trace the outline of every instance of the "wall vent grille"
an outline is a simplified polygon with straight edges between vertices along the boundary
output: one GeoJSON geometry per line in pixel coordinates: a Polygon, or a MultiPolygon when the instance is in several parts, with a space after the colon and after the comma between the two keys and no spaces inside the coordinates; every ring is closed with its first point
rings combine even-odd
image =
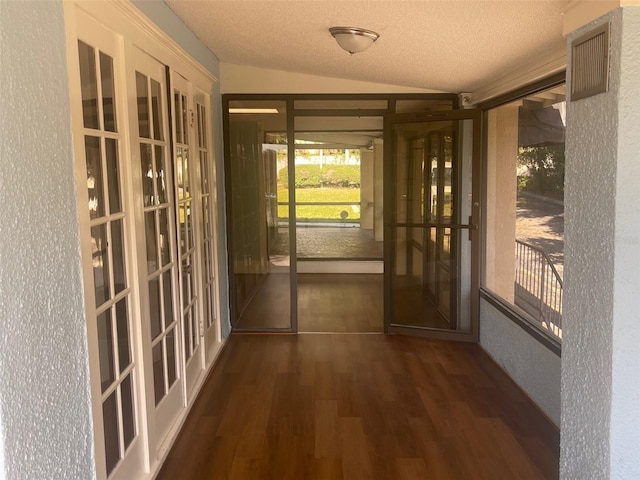
{"type": "Polygon", "coordinates": [[[609,69],[609,34],[610,24],[607,23],[576,39],[572,43],[571,88],[571,101],[577,100],[608,91],[609,69]]]}

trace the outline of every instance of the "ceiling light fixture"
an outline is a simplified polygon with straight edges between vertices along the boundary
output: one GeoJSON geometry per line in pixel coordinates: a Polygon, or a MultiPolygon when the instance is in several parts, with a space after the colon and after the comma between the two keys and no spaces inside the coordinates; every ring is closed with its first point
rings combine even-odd
{"type": "Polygon", "coordinates": [[[353,55],[355,53],[362,52],[371,46],[379,37],[378,33],[366,29],[351,27],[333,27],[328,30],[335,39],[341,48],[353,55]]]}
{"type": "Polygon", "coordinates": [[[275,114],[279,113],[277,108],[229,108],[229,113],[232,114],[275,114]]]}

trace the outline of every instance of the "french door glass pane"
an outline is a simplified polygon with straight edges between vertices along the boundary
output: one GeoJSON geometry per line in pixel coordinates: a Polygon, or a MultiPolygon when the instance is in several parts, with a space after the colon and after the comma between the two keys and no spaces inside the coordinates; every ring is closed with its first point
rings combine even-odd
{"type": "Polygon", "coordinates": [[[184,144],[183,128],[183,124],[182,122],[183,118],[180,113],[182,110],[181,100],[182,100],[180,93],[174,93],[174,106],[176,114],[175,117],[176,139],[177,143],[181,143],[184,144]]]}
{"type": "Polygon", "coordinates": [[[120,187],[119,180],[119,166],[117,142],[116,139],[106,138],[105,143],[108,191],[109,197],[109,208],[111,214],[117,213],[121,211],[120,187]]]}
{"type": "Polygon", "coordinates": [[[172,300],[173,296],[172,292],[171,273],[170,271],[167,271],[162,274],[163,280],[163,293],[164,315],[164,321],[165,327],[169,325],[173,322],[173,304],[172,300]]]}
{"type": "Polygon", "coordinates": [[[96,306],[101,305],[110,298],[109,260],[108,255],[108,246],[106,228],[106,224],[91,227],[93,269],[96,306]]]}
{"type": "Polygon", "coordinates": [[[146,76],[136,71],[137,108],[138,106],[138,118],[139,136],[145,138],[150,138],[150,124],[148,98],[148,85],[146,76]]]}
{"type": "Polygon", "coordinates": [[[153,162],[151,150],[151,145],[141,143],[140,146],[141,168],[142,178],[142,189],[144,206],[147,207],[153,205],[155,200],[153,188],[153,174],[154,176],[153,162]]]}
{"type": "Polygon", "coordinates": [[[109,56],[101,52],[100,53],[100,66],[102,93],[104,130],[112,132],[117,132],[116,117],[116,110],[114,92],[113,59],[109,56]]]}
{"type": "Polygon", "coordinates": [[[162,332],[161,316],[160,295],[160,290],[159,277],[156,277],[149,281],[149,300],[150,312],[151,338],[154,339],[162,332]]]}
{"type": "Polygon", "coordinates": [[[153,273],[158,269],[157,250],[157,236],[155,220],[155,211],[150,211],[145,213],[145,235],[146,239],[147,261],[148,273],[153,273]]]}
{"type": "Polygon", "coordinates": [[[175,335],[175,328],[173,328],[166,334],[166,343],[167,365],[167,374],[169,387],[171,387],[177,378],[176,360],[175,335]]]}
{"type": "Polygon", "coordinates": [[[112,384],[115,379],[114,359],[113,350],[112,322],[110,309],[97,316],[97,324],[99,348],[101,383],[102,393],[112,384]]]}
{"type": "Polygon", "coordinates": [[[127,298],[124,298],[117,303],[115,308],[118,344],[118,350],[119,368],[121,373],[130,365],[131,361],[129,339],[129,326],[128,317],[127,298]]]}
{"type": "Polygon", "coordinates": [[[170,261],[170,243],[168,225],[168,220],[167,216],[168,208],[163,208],[158,211],[159,215],[159,231],[160,251],[161,265],[163,266],[167,265],[170,261]]]}
{"type": "Polygon", "coordinates": [[[156,168],[155,175],[156,179],[157,197],[157,204],[165,204],[168,200],[166,192],[166,188],[165,177],[166,179],[165,164],[163,154],[163,147],[159,146],[155,146],[155,160],[156,168]]]}
{"type": "Polygon", "coordinates": [[[100,137],[85,136],[85,153],[86,159],[87,181],[89,204],[90,219],[101,217],[105,215],[104,196],[104,187],[100,141],[100,137]]]}
{"type": "Polygon", "coordinates": [[[162,99],[160,83],[155,80],[151,79],[151,98],[152,112],[154,132],[154,140],[164,141],[163,127],[160,114],[162,103],[162,99]]]}
{"type": "Polygon", "coordinates": [[[164,396],[165,392],[164,383],[164,371],[162,349],[163,342],[161,341],[152,348],[153,369],[154,383],[155,402],[156,406],[164,396]]]}
{"type": "Polygon", "coordinates": [[[124,249],[124,245],[123,220],[116,220],[110,223],[111,227],[111,243],[113,266],[114,288],[114,294],[118,294],[126,288],[126,267],[124,249]]]}
{"type": "Polygon", "coordinates": [[[182,116],[183,132],[183,144],[189,144],[188,127],[189,126],[188,119],[188,114],[187,110],[188,104],[186,95],[181,95],[182,116]]]}
{"type": "Polygon", "coordinates": [[[99,129],[98,114],[98,97],[95,52],[94,48],[81,41],[78,41],[78,46],[80,73],[82,88],[82,100],[84,123],[84,128],[99,129]]]}
{"type": "Polygon", "coordinates": [[[130,374],[121,382],[121,399],[122,407],[121,407],[123,426],[123,432],[124,446],[125,450],[131,443],[135,436],[135,413],[133,401],[131,374],[130,374]]]}
{"type": "Polygon", "coordinates": [[[105,447],[107,474],[111,473],[111,472],[120,459],[120,454],[118,426],[118,416],[117,409],[116,390],[103,402],[103,413],[104,429],[105,447]]]}

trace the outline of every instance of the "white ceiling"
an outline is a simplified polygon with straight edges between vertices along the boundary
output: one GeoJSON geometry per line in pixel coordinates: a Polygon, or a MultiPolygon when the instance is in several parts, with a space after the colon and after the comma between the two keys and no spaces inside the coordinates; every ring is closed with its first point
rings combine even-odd
{"type": "Polygon", "coordinates": [[[561,49],[565,43],[562,34],[562,11],[570,0],[425,0],[403,1],[353,0],[349,1],[285,0],[165,0],[170,7],[218,57],[221,62],[333,77],[454,92],[473,92],[478,88],[498,79],[508,71],[535,61],[541,55],[561,49]],[[332,26],[361,27],[379,32],[380,38],[369,50],[352,56],[340,49],[327,30],[332,26]]]}

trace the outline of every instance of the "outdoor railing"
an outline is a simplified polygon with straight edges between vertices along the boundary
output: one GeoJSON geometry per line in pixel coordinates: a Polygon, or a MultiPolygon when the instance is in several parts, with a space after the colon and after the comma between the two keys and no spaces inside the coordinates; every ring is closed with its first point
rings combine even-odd
{"type": "Polygon", "coordinates": [[[562,338],[562,304],[563,282],[557,270],[549,256],[542,249],[516,239],[515,303],[519,307],[539,321],[541,326],[554,336],[562,338]]]}

